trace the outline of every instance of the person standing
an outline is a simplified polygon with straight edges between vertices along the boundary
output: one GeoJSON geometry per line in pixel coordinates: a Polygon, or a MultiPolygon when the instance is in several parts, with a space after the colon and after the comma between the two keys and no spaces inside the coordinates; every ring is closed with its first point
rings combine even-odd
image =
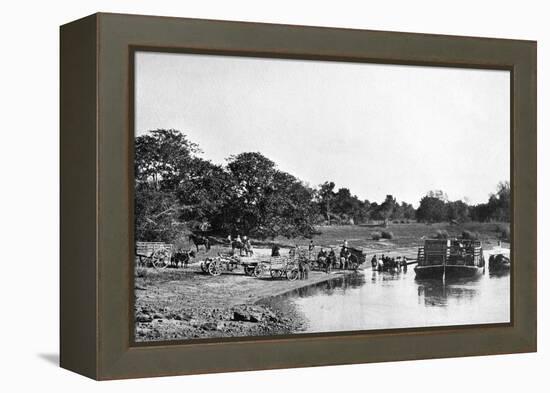
{"type": "Polygon", "coordinates": [[[304,279],[304,262],[303,260],[299,260],[298,265],[299,275],[299,279],[302,280],[304,279]]]}
{"type": "Polygon", "coordinates": [[[314,250],[315,246],[313,240],[310,240],[309,246],[308,247],[309,255],[309,259],[312,259],[312,257],[314,250]]]}
{"type": "Polygon", "coordinates": [[[308,280],[309,276],[309,272],[310,268],[309,265],[309,261],[303,260],[302,259],[303,267],[303,278],[304,280],[308,280]]]}

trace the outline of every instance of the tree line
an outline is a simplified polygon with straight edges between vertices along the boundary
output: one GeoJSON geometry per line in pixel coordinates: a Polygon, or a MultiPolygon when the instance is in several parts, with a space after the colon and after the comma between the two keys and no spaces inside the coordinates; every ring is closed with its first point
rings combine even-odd
{"type": "Polygon", "coordinates": [[[509,214],[506,210],[504,193],[501,189],[489,199],[488,204],[464,207],[457,202],[448,202],[443,194],[430,193],[421,200],[419,209],[415,210],[411,203],[399,202],[390,194],[381,204],[360,199],[347,188],[335,189],[335,183],[328,181],[316,187],[312,187],[292,175],[277,168],[275,163],[258,152],[245,152],[228,157],[224,165],[215,164],[200,157],[201,150],[198,145],[189,140],[185,134],[173,129],[157,129],[135,138],[135,198],[134,209],[136,238],[145,241],[172,241],[188,230],[224,234],[245,234],[257,238],[271,238],[280,235],[290,238],[301,236],[310,237],[316,233],[315,226],[323,224],[359,224],[374,220],[405,220],[442,221],[448,219],[471,219],[483,221],[493,219],[509,220],[509,214]]]}
{"type": "Polygon", "coordinates": [[[470,205],[461,200],[450,201],[447,196],[443,191],[430,191],[420,201],[419,207],[416,211],[416,220],[426,222],[440,222],[444,221],[457,222],[465,222],[469,221],[486,222],[491,221],[506,222],[510,222],[511,206],[511,194],[510,183],[507,181],[498,183],[496,192],[491,194],[487,202],[478,204],[470,205]]]}

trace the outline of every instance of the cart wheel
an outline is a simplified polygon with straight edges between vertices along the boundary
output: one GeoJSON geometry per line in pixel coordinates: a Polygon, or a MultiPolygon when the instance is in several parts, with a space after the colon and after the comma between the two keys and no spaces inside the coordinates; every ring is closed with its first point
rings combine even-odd
{"type": "Polygon", "coordinates": [[[221,273],[221,267],[217,262],[213,261],[208,265],[208,271],[210,275],[215,276],[219,276],[221,273]]]}
{"type": "Polygon", "coordinates": [[[251,274],[251,273],[248,267],[246,265],[244,268],[244,272],[246,276],[250,276],[251,274]]]}
{"type": "Polygon", "coordinates": [[[257,278],[261,276],[263,272],[263,268],[261,264],[257,264],[253,271],[253,276],[257,278]]]}
{"type": "Polygon", "coordinates": [[[286,272],[286,276],[289,281],[293,281],[297,280],[299,275],[299,271],[296,269],[294,269],[286,272]]]}
{"type": "Polygon", "coordinates": [[[152,263],[155,268],[165,268],[167,267],[169,263],[169,259],[168,255],[163,251],[165,250],[160,250],[155,252],[152,256],[152,263]]]}

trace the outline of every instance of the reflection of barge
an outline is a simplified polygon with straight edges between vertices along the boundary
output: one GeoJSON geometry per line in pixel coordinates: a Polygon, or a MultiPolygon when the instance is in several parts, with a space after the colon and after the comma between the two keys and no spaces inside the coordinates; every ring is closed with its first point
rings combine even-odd
{"type": "Polygon", "coordinates": [[[423,247],[419,247],[418,254],[417,265],[415,268],[416,278],[466,277],[473,276],[479,273],[483,272],[485,264],[481,242],[477,240],[461,239],[426,239],[423,247]]]}

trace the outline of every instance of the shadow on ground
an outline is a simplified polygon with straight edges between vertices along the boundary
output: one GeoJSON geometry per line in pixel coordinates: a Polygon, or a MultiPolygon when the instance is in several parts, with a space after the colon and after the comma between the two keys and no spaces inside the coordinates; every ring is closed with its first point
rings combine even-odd
{"type": "Polygon", "coordinates": [[[53,365],[58,366],[59,366],[59,354],[55,353],[48,353],[46,354],[38,354],[38,357],[47,362],[53,365]]]}

